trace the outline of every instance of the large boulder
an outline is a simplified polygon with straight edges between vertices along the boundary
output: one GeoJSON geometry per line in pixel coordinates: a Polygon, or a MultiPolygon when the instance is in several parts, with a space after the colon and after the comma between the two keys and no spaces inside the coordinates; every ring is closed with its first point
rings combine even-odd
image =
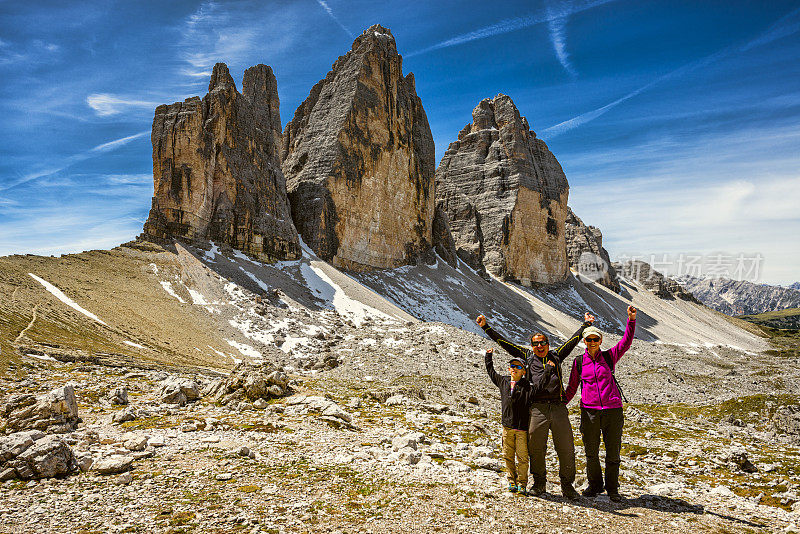
{"type": "Polygon", "coordinates": [[[2,408],[2,413],[6,420],[6,428],[12,431],[37,430],[53,433],[64,433],[74,431],[80,421],[78,414],[78,408],[73,386],[68,384],[43,395],[35,396],[28,394],[13,395],[2,408]]]}
{"type": "Polygon", "coordinates": [[[300,250],[297,233],[292,222],[284,178],[280,168],[279,153],[281,129],[277,83],[270,67],[258,64],[244,72],[242,93],[238,92],[226,65],[218,62],[213,69],[208,93],[202,100],[198,97],[156,108],[152,130],[154,193],[150,214],[145,224],[142,237],[212,240],[228,244],[264,261],[298,258],[300,250]]]}
{"type": "Polygon", "coordinates": [[[12,478],[27,479],[39,479],[67,475],[73,472],[78,468],[75,456],[71,448],[59,435],[46,435],[37,431],[28,431],[13,434],[0,438],[0,481],[12,478]]]}
{"type": "Polygon", "coordinates": [[[402,60],[390,30],[375,24],[358,37],[347,54],[338,58],[325,78],[316,84],[283,132],[283,167],[295,224],[304,241],[320,258],[347,269],[391,268],[413,263],[431,253],[434,210],[434,178],[435,158],[433,137],[420,99],[416,93],[413,74],[403,75],[402,60]]]}
{"type": "Polygon", "coordinates": [[[620,289],[617,273],[611,263],[608,252],[602,245],[602,234],[599,228],[585,225],[581,219],[575,215],[571,208],[568,208],[567,216],[565,222],[565,227],[567,254],[570,268],[587,278],[601,284],[618,293],[620,289]]]}
{"type": "Polygon", "coordinates": [[[457,140],[450,144],[436,172],[436,203],[447,213],[458,256],[475,270],[488,272],[503,279],[516,280],[526,285],[556,283],[566,279],[568,272],[565,238],[565,219],[567,214],[568,184],[562,168],[547,146],[530,128],[526,119],[522,117],[510,97],[501,94],[492,99],[483,99],[473,111],[473,122],[462,129],[457,140]]]}
{"type": "Polygon", "coordinates": [[[169,377],[161,385],[159,391],[159,397],[161,402],[167,404],[175,404],[181,406],[185,405],[200,398],[200,386],[196,381],[186,378],[169,377]]]}
{"type": "Polygon", "coordinates": [[[251,364],[242,362],[235,367],[227,378],[218,381],[210,386],[206,394],[214,398],[221,404],[229,404],[233,402],[264,400],[285,396],[289,389],[289,379],[286,374],[267,363],[257,364],[251,364]]]}

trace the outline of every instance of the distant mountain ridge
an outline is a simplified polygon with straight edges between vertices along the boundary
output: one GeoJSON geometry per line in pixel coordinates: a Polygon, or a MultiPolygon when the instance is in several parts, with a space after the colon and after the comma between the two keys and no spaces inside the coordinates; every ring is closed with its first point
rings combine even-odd
{"type": "Polygon", "coordinates": [[[746,315],[751,315],[790,308],[800,307],[800,291],[796,289],[721,278],[701,278],[685,275],[676,279],[700,301],[711,308],[731,316],[746,315]]]}

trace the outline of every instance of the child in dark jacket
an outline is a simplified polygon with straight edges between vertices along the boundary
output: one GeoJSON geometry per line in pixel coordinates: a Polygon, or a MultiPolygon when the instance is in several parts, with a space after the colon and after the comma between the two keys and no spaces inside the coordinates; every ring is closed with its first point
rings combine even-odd
{"type": "Polygon", "coordinates": [[[518,358],[512,358],[509,362],[508,375],[500,375],[494,370],[493,359],[493,349],[487,349],[485,357],[486,369],[491,380],[500,389],[501,409],[503,454],[507,470],[508,490],[514,493],[527,494],[528,469],[528,455],[527,434],[529,422],[529,408],[533,397],[544,385],[555,368],[552,361],[536,385],[531,385],[525,377],[526,362],[518,358]]]}

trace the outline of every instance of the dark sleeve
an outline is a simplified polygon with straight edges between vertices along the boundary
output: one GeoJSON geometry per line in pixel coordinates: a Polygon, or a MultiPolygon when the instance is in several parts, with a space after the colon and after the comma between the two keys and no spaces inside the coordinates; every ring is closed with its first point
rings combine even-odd
{"type": "Polygon", "coordinates": [[[494,369],[493,364],[492,353],[487,351],[485,355],[485,361],[487,372],[489,377],[496,386],[500,387],[499,379],[498,375],[494,369]]]}
{"type": "Polygon", "coordinates": [[[521,347],[510,342],[492,328],[487,323],[483,328],[486,334],[494,341],[515,358],[520,358],[522,362],[527,362],[527,355],[525,350],[521,347]]]}
{"type": "Polygon", "coordinates": [[[586,321],[570,338],[555,351],[558,362],[561,363],[572,351],[581,339],[582,335],[584,329],[592,324],[586,321]]]}

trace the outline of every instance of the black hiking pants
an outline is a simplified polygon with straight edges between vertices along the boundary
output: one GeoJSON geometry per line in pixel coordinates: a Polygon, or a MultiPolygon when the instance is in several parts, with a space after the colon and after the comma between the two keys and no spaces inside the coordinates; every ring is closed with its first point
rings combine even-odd
{"type": "Polygon", "coordinates": [[[589,487],[601,492],[605,488],[609,495],[619,493],[619,475],[621,442],[624,417],[622,408],[600,409],[581,408],[581,417],[580,430],[583,440],[587,464],[587,476],[589,487]],[[602,471],[599,459],[599,451],[601,436],[605,448],[606,456],[605,460],[606,468],[604,485],[602,471]]]}

